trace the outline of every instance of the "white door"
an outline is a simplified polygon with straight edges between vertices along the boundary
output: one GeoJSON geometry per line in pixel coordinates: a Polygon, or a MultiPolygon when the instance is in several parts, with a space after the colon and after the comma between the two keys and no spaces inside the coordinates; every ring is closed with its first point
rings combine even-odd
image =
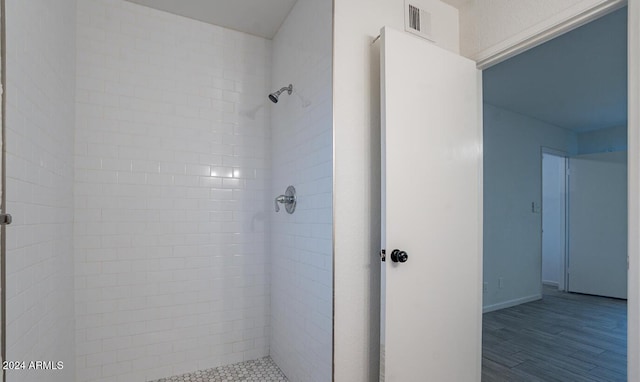
{"type": "Polygon", "coordinates": [[[577,156],[569,159],[569,236],[568,291],[627,299],[627,156],[625,151],[577,156]]]}
{"type": "Polygon", "coordinates": [[[382,240],[386,247],[384,299],[384,378],[386,382],[436,381],[441,382],[479,381],[481,373],[481,356],[482,182],[481,75],[474,62],[440,48],[424,40],[386,27],[382,31],[381,67],[382,81],[382,181],[383,191],[382,240]],[[394,262],[391,255],[394,248],[409,255],[405,262],[394,262]]]}

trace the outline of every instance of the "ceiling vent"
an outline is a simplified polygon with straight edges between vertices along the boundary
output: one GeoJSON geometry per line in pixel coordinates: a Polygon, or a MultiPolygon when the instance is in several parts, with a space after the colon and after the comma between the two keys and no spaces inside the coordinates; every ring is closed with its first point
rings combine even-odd
{"type": "Polygon", "coordinates": [[[433,42],[432,30],[431,13],[424,10],[414,3],[416,1],[405,1],[405,30],[411,33],[431,41],[433,42]]]}

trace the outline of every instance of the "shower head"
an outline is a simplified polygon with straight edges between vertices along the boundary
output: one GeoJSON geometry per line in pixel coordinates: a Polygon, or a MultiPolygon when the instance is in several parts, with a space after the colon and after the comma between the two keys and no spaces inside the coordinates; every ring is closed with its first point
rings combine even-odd
{"type": "Polygon", "coordinates": [[[285,91],[290,95],[292,94],[292,90],[293,90],[292,84],[288,85],[290,86],[284,87],[283,87],[279,90],[270,94],[269,94],[268,98],[274,103],[277,103],[280,95],[285,91]]]}

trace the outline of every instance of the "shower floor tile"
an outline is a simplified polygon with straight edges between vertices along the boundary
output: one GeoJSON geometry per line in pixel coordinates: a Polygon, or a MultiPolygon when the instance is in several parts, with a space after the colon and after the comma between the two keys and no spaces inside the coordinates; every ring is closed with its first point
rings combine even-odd
{"type": "Polygon", "coordinates": [[[202,370],[177,376],[167,377],[150,382],[229,382],[236,381],[259,382],[287,382],[288,380],[278,367],[269,356],[264,358],[223,366],[211,369],[202,370]]]}

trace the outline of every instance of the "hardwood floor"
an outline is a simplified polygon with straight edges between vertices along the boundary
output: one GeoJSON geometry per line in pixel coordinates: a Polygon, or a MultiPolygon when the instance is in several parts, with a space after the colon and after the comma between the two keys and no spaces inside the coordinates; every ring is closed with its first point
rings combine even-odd
{"type": "Polygon", "coordinates": [[[507,381],[548,381],[571,382],[590,381],[626,381],[627,305],[625,300],[607,298],[559,292],[553,288],[545,286],[542,300],[483,314],[483,341],[482,382],[507,381]]]}

